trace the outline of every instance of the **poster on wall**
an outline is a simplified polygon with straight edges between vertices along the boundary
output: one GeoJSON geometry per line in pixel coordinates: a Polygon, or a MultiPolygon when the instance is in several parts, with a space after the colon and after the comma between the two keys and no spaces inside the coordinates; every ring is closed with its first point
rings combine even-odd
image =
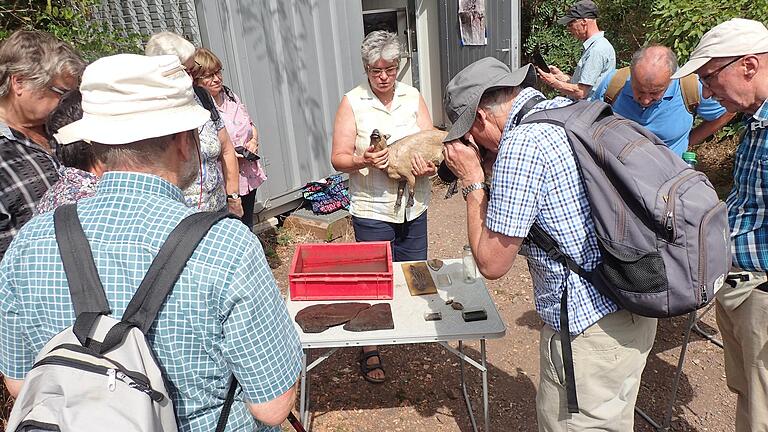
{"type": "Polygon", "coordinates": [[[487,45],[485,10],[485,0],[459,0],[459,7],[458,14],[462,41],[463,45],[487,45]]]}

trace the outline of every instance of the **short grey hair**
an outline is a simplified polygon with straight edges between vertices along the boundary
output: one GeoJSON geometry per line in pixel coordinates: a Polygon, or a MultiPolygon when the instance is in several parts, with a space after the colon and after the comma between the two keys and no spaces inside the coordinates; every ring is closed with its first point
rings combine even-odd
{"type": "Polygon", "coordinates": [[[195,54],[196,48],[192,43],[180,35],[168,31],[164,31],[152,35],[145,46],[145,54],[148,56],[171,55],[176,55],[182,64],[187,61],[195,54]]]}
{"type": "Polygon", "coordinates": [[[96,143],[92,144],[94,159],[102,163],[106,171],[122,169],[132,167],[162,168],[164,163],[163,155],[174,135],[166,135],[166,136],[151,138],[132,143],[117,145],[111,145],[96,143]]]}
{"type": "Polygon", "coordinates": [[[499,87],[485,92],[482,96],[478,104],[478,109],[483,109],[494,113],[498,112],[501,105],[513,99],[520,93],[520,87],[499,87]]]}
{"type": "Polygon", "coordinates": [[[367,66],[371,65],[381,59],[388,61],[399,61],[401,53],[401,47],[399,39],[395,33],[382,30],[378,30],[370,32],[363,40],[361,46],[361,53],[363,65],[367,66]]]}
{"type": "Polygon", "coordinates": [[[661,60],[668,68],[671,74],[675,72],[678,68],[678,61],[674,52],[668,47],[656,44],[651,44],[653,45],[646,46],[636,51],[632,56],[630,66],[630,71],[634,71],[639,62],[645,60],[648,55],[648,51],[652,49],[656,50],[661,49],[663,54],[661,60]]]}
{"type": "Polygon", "coordinates": [[[77,52],[68,44],[45,32],[20,30],[12,34],[0,44],[0,98],[4,98],[10,91],[11,76],[16,75],[22,78],[27,86],[32,89],[41,89],[47,87],[55,78],[69,76],[79,80],[85,67],[85,63],[77,52]]]}

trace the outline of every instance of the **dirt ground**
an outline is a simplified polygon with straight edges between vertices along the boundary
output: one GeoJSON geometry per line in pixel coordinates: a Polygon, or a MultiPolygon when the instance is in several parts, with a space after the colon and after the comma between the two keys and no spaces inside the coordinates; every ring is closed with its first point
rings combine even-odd
{"type": "MultiPolygon", "coordinates": [[[[356,360],[358,349],[342,349],[311,372],[311,429],[320,432],[372,431],[426,431],[431,430],[467,432],[472,430],[461,392],[457,358],[437,344],[420,344],[381,347],[388,380],[384,385],[370,385],[359,375],[356,360]]],[[[542,323],[534,309],[530,276],[524,259],[518,259],[506,277],[485,283],[507,327],[506,337],[487,341],[491,426],[491,431],[536,431],[535,396],[539,378],[538,331],[542,323]]],[[[674,403],[671,431],[733,431],[735,398],[726,388],[722,351],[719,347],[693,333],[686,355],[677,398],[674,403]]],[[[660,424],[664,419],[688,317],[659,320],[657,338],[644,373],[637,405],[660,424]]],[[[465,207],[459,194],[448,200],[443,199],[445,186],[436,186],[429,212],[429,258],[459,258],[466,240],[465,207]]],[[[287,290],[287,271],[297,241],[313,241],[304,233],[281,230],[273,258],[275,275],[282,290],[287,290]]],[[[477,415],[481,415],[480,373],[470,367],[469,381],[477,415]]],[[[701,329],[717,333],[713,310],[702,318],[701,329]]],[[[636,414],[635,431],[654,431],[650,425],[636,414]]],[[[479,343],[470,343],[466,352],[479,359],[479,343]]],[[[324,351],[312,350],[310,361],[324,351]]]]}

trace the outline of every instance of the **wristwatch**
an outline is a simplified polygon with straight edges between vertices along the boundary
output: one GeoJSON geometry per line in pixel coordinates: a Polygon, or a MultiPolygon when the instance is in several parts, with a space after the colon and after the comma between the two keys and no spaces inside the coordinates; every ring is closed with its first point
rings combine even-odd
{"type": "Polygon", "coordinates": [[[230,193],[232,194],[227,194],[227,199],[237,200],[240,199],[240,195],[237,193],[230,193]]]}
{"type": "Polygon", "coordinates": [[[467,196],[472,191],[481,189],[484,190],[487,194],[488,190],[488,186],[483,182],[477,182],[468,185],[462,188],[461,191],[464,199],[466,202],[467,196]]]}

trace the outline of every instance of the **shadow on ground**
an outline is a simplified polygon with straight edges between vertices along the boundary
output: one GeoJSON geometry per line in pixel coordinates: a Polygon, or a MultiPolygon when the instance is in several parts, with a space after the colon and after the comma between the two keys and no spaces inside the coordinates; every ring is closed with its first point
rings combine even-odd
{"type": "MultiPolygon", "coordinates": [[[[358,348],[343,349],[335,353],[331,359],[312,370],[310,378],[312,402],[311,407],[310,426],[329,412],[367,410],[377,410],[400,407],[411,407],[420,416],[433,422],[434,430],[440,430],[440,423],[455,423],[462,432],[473,431],[461,391],[459,359],[437,344],[419,344],[380,347],[389,381],[381,385],[368,384],[360,375],[357,362],[358,348]]],[[[488,362],[489,380],[489,406],[491,418],[491,431],[536,431],[535,408],[531,401],[535,400],[535,387],[530,378],[518,368],[516,375],[510,375],[488,362]]],[[[468,390],[479,425],[482,429],[482,384],[480,372],[469,365],[466,369],[468,390]]],[[[474,359],[480,359],[478,343],[476,347],[465,347],[465,352],[474,359]]],[[[320,354],[324,350],[313,350],[310,355],[310,362],[320,354]]]]}

